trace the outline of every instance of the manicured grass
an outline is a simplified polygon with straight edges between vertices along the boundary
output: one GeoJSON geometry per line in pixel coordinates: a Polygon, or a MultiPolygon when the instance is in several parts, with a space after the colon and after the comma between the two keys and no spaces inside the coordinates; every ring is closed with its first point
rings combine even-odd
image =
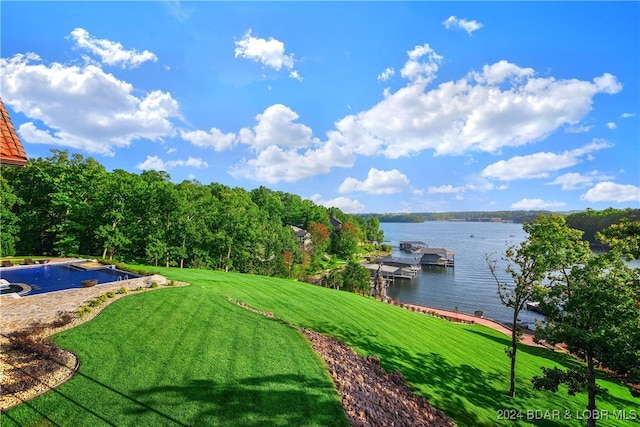
{"type": "MultiPolygon", "coordinates": [[[[570,397],[563,388],[558,394],[533,391],[530,378],[541,373],[540,367],[577,363],[566,355],[520,346],[516,398],[508,398],[508,360],[504,351],[510,342],[506,336],[481,326],[455,324],[393,307],[357,295],[279,279],[229,273],[193,270],[160,269],[168,278],[193,283],[189,287],[139,294],[114,303],[94,321],[55,337],[57,342],[82,356],[81,373],[58,390],[9,412],[7,418],[27,423],[45,417],[64,425],[94,425],[102,420],[118,425],[321,425],[344,424],[337,396],[320,364],[299,334],[284,324],[240,309],[226,300],[227,295],[294,324],[334,336],[364,355],[377,354],[386,370],[400,370],[417,392],[463,426],[524,425],[583,425],[585,421],[576,419],[586,408],[586,393],[570,397]],[[498,420],[500,414],[513,415],[517,420],[498,420]],[[555,418],[550,420],[534,420],[535,415],[555,418]]],[[[632,398],[625,386],[604,379],[598,383],[609,391],[599,396],[598,408],[609,412],[638,410],[640,400],[632,398]]],[[[629,420],[614,420],[612,415],[598,425],[629,425],[629,420]]]]}
{"type": "Polygon", "coordinates": [[[201,281],[191,287],[166,289],[130,296],[114,303],[95,319],[77,328],[57,335],[54,341],[79,355],[82,365],[75,377],[54,391],[10,411],[2,416],[0,425],[33,425],[94,426],[102,425],[133,426],[195,425],[210,426],[258,425],[303,426],[348,426],[337,394],[323,364],[300,333],[281,322],[252,313],[229,302],[209,283],[201,281]]]}

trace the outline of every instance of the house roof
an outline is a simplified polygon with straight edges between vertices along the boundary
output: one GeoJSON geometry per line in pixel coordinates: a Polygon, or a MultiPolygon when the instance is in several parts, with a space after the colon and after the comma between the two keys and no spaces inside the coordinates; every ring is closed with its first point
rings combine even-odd
{"type": "Polygon", "coordinates": [[[27,163],[27,155],[23,148],[20,140],[15,130],[2,100],[0,98],[0,164],[23,166],[27,163]]]}

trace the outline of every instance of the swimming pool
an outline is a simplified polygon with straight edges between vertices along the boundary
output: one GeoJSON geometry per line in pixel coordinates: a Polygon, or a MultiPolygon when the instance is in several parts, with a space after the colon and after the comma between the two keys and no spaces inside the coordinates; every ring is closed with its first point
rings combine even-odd
{"type": "Polygon", "coordinates": [[[141,276],[106,266],[102,268],[90,270],[79,270],[71,264],[47,264],[30,267],[12,268],[0,270],[0,278],[4,279],[10,283],[20,283],[29,285],[32,288],[28,295],[38,294],[74,288],[82,288],[81,281],[86,280],[97,279],[99,284],[140,277],[141,276]]]}

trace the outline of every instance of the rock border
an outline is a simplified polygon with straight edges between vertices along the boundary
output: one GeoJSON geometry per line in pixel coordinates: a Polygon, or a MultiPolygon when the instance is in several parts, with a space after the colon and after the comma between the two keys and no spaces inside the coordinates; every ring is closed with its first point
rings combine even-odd
{"type": "Polygon", "coordinates": [[[337,391],[341,397],[342,406],[351,425],[356,427],[421,426],[451,427],[456,425],[443,412],[433,407],[422,397],[416,397],[410,389],[401,373],[397,371],[388,374],[381,366],[379,358],[373,354],[365,358],[345,344],[338,341],[333,337],[323,335],[314,331],[297,327],[277,317],[271,312],[261,311],[228,296],[228,301],[255,313],[278,320],[298,330],[306,337],[315,353],[324,360],[337,391]]]}

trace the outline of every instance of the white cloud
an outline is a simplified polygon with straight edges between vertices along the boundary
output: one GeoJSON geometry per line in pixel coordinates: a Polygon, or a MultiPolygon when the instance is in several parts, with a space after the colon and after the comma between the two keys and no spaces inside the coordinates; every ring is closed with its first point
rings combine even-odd
{"type": "Polygon", "coordinates": [[[157,156],[147,156],[145,161],[140,163],[136,165],[136,168],[142,170],[152,170],[165,171],[168,169],[164,162],[157,156]]]}
{"type": "Polygon", "coordinates": [[[69,35],[76,41],[77,47],[84,49],[99,57],[102,63],[112,66],[120,66],[123,68],[131,67],[135,68],[147,61],[157,62],[157,56],[153,53],[147,50],[140,52],[134,49],[129,50],[125,50],[121,43],[115,42],[105,39],[98,39],[93,36],[83,28],[75,28],[69,35]]]}
{"type": "Polygon", "coordinates": [[[319,194],[315,194],[309,198],[316,204],[324,206],[328,208],[335,207],[347,213],[357,213],[362,212],[365,206],[357,200],[351,199],[344,197],[340,197],[329,200],[323,200],[319,194]]]}
{"type": "Polygon", "coordinates": [[[353,165],[354,159],[352,153],[335,143],[328,142],[315,147],[300,151],[293,149],[284,149],[276,145],[271,145],[259,152],[256,158],[242,161],[230,170],[231,175],[237,178],[246,178],[273,184],[283,181],[288,182],[296,182],[302,179],[328,173],[334,167],[349,167],[353,165]]]}
{"type": "Polygon", "coordinates": [[[236,135],[233,133],[229,133],[225,134],[217,128],[211,128],[209,132],[201,131],[203,130],[187,131],[180,131],[180,136],[185,140],[190,142],[194,145],[204,148],[212,148],[216,151],[223,151],[232,148],[233,144],[236,139],[236,135]]]}
{"type": "Polygon", "coordinates": [[[541,199],[528,199],[526,198],[512,204],[511,207],[512,209],[523,210],[532,210],[553,208],[565,206],[566,204],[562,202],[548,202],[541,199]]]}
{"type": "Polygon", "coordinates": [[[259,114],[255,117],[258,124],[251,129],[243,128],[239,133],[239,138],[242,143],[250,145],[256,150],[263,149],[272,145],[277,145],[281,147],[296,148],[306,148],[319,141],[315,138],[312,138],[312,129],[303,124],[293,122],[299,118],[299,115],[286,106],[281,104],[275,104],[266,108],[263,113],[259,114]]]}
{"type": "Polygon", "coordinates": [[[464,30],[470,35],[475,31],[483,27],[484,25],[474,20],[469,21],[464,18],[458,18],[455,16],[451,16],[442,23],[447,29],[455,28],[459,28],[464,30]]]}
{"type": "MultiPolygon", "coordinates": [[[[298,74],[300,73],[296,70],[290,72],[289,76],[299,81],[300,82],[302,82],[303,78],[298,74]]],[[[270,89],[271,91],[271,88],[270,89]]]]}
{"type": "Polygon", "coordinates": [[[480,84],[497,85],[510,80],[512,84],[516,84],[524,82],[526,79],[534,76],[535,72],[532,68],[522,68],[505,60],[501,60],[494,64],[490,65],[484,65],[481,73],[475,72],[470,72],[470,77],[480,84]]]}
{"type": "Polygon", "coordinates": [[[250,28],[245,34],[241,40],[235,42],[235,58],[240,57],[258,62],[277,71],[281,70],[283,67],[290,70],[290,77],[294,78],[301,81],[302,79],[298,72],[293,70],[294,62],[294,54],[286,55],[285,50],[284,43],[272,37],[267,40],[262,38],[256,38],[251,35],[252,30],[250,28]]]}
{"type": "Polygon", "coordinates": [[[394,69],[390,67],[390,68],[385,69],[377,78],[378,81],[386,81],[388,80],[395,75],[395,73],[394,69]]]}
{"type": "Polygon", "coordinates": [[[411,188],[409,180],[406,176],[396,169],[385,171],[379,170],[375,168],[370,168],[367,178],[362,182],[350,177],[346,178],[337,191],[341,193],[349,193],[359,191],[371,194],[391,194],[398,193],[411,188]]]}
{"type": "Polygon", "coordinates": [[[594,178],[593,176],[584,175],[577,173],[567,173],[557,177],[554,181],[547,184],[552,185],[561,185],[561,189],[564,191],[577,190],[575,189],[585,188],[593,184],[594,178]]]}
{"type": "Polygon", "coordinates": [[[490,183],[487,182],[479,184],[471,184],[471,183],[460,186],[454,186],[449,184],[436,187],[429,187],[427,191],[430,194],[457,194],[464,193],[469,191],[476,192],[482,192],[492,190],[494,187],[494,185],[490,183]]]}
{"type": "Polygon", "coordinates": [[[623,185],[614,183],[609,181],[607,182],[600,182],[590,189],[583,195],[581,197],[582,200],[586,200],[590,202],[611,202],[622,203],[633,202],[637,203],[640,202],[640,187],[632,185],[623,185]]]}
{"type": "Polygon", "coordinates": [[[565,132],[568,133],[575,133],[573,134],[581,133],[585,133],[591,130],[594,127],[591,125],[581,125],[577,126],[568,126],[565,128],[565,132]]]}
{"type": "Polygon", "coordinates": [[[621,115],[622,118],[628,118],[635,117],[635,113],[626,113],[626,112],[621,115]]]}
{"type": "Polygon", "coordinates": [[[613,122],[608,122],[607,124],[606,122],[606,127],[611,130],[615,130],[617,127],[617,125],[613,122]]]}
{"type": "Polygon", "coordinates": [[[166,171],[172,168],[179,167],[190,167],[199,169],[208,167],[208,163],[199,158],[190,157],[186,160],[178,160],[164,161],[157,156],[147,156],[145,161],[138,164],[135,168],[142,170],[151,170],[166,171]]]}
{"type": "Polygon", "coordinates": [[[608,73],[604,73],[603,75],[595,78],[593,80],[599,92],[610,94],[618,93],[622,89],[622,85],[617,81],[616,77],[608,73]]]}
{"type": "Polygon", "coordinates": [[[178,103],[168,92],[157,91],[139,94],[130,83],[120,80],[95,65],[73,66],[57,63],[44,64],[36,54],[18,54],[10,58],[0,58],[0,82],[4,102],[17,112],[24,114],[32,122],[23,128],[25,142],[53,144],[105,155],[113,155],[115,148],[129,146],[133,140],[142,139],[157,141],[176,134],[171,119],[179,117],[178,103]]]}
{"type": "Polygon", "coordinates": [[[592,82],[573,79],[561,80],[551,77],[537,78],[534,70],[503,61],[486,66],[479,72],[472,72],[458,81],[448,81],[431,90],[426,90],[427,83],[434,78],[441,57],[425,45],[408,52],[409,58],[401,73],[410,83],[393,93],[386,89],[383,99],[368,110],[346,116],[336,122],[335,130],[328,132],[329,139],[347,146],[357,154],[366,155],[382,154],[390,158],[414,155],[425,150],[434,150],[436,155],[461,154],[470,151],[499,152],[504,147],[525,145],[545,138],[562,126],[576,126],[591,110],[594,96],[600,92],[613,93],[621,88],[613,76],[605,74],[592,82]],[[418,64],[417,58],[427,58],[425,62],[418,64]]]}
{"type": "Polygon", "coordinates": [[[591,152],[606,148],[612,147],[612,145],[603,141],[595,141],[585,146],[558,154],[546,152],[542,152],[524,156],[516,156],[509,159],[496,162],[486,167],[480,174],[484,177],[507,181],[522,179],[531,179],[548,177],[550,172],[560,170],[574,165],[580,162],[582,156],[589,155],[591,152]]]}
{"type": "Polygon", "coordinates": [[[407,52],[409,59],[402,68],[401,72],[401,76],[409,80],[414,83],[418,83],[425,86],[434,79],[438,70],[438,65],[442,59],[442,56],[438,55],[427,43],[422,46],[417,46],[412,50],[407,52]],[[426,57],[426,61],[421,61],[422,57],[426,57]]]}
{"type": "Polygon", "coordinates": [[[237,178],[245,178],[266,182],[271,184],[283,181],[292,182],[322,174],[326,174],[334,167],[349,167],[353,165],[354,159],[353,152],[344,145],[331,141],[323,142],[312,136],[312,129],[305,125],[294,122],[299,118],[298,114],[283,104],[275,104],[265,109],[263,113],[256,115],[257,124],[252,128],[242,128],[238,133],[238,139],[241,143],[249,145],[257,157],[250,159],[245,159],[231,168],[230,173],[237,178]]]}

